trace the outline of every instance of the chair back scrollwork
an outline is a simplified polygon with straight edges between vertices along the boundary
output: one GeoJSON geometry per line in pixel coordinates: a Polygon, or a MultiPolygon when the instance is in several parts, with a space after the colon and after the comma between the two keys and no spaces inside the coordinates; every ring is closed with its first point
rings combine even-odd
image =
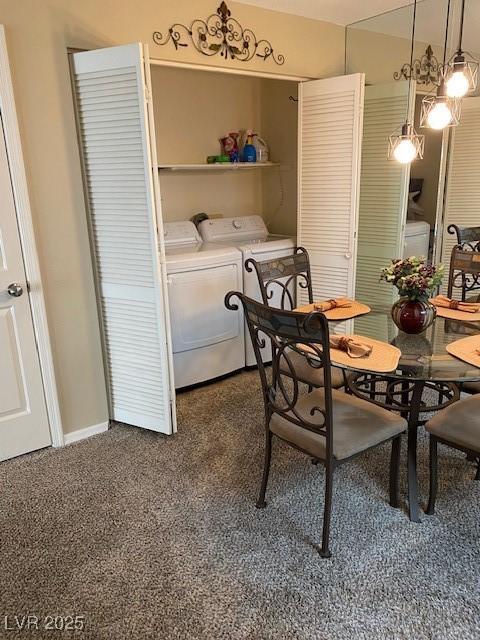
{"type": "Polygon", "coordinates": [[[235,298],[242,304],[261,379],[267,429],[271,416],[275,413],[299,427],[312,431],[325,437],[327,458],[333,456],[332,439],[332,394],[329,345],[329,331],[328,322],[323,314],[316,312],[306,314],[274,308],[250,298],[239,292],[231,292],[226,295],[225,304],[228,309],[238,310],[235,298]],[[306,397],[304,385],[298,378],[291,357],[294,352],[299,353],[308,360],[311,367],[323,368],[324,376],[323,401],[316,406],[312,406],[307,412],[298,410],[298,402],[306,397]],[[261,351],[268,339],[272,345],[272,366],[263,363],[261,351]]]}
{"type": "Polygon", "coordinates": [[[276,307],[285,310],[291,310],[296,307],[297,287],[306,290],[309,302],[313,302],[312,284],[309,259],[307,251],[299,246],[291,255],[264,261],[257,261],[251,258],[245,262],[245,268],[248,273],[255,271],[258,281],[263,302],[267,305],[272,303],[275,297],[276,307]]]}
{"type": "Polygon", "coordinates": [[[470,249],[466,250],[457,245],[452,250],[450,264],[448,284],[448,296],[453,297],[455,289],[460,289],[462,302],[466,300],[467,294],[480,289],[480,252],[474,251],[470,249]]]}
{"type": "Polygon", "coordinates": [[[450,224],[447,229],[449,234],[457,236],[457,245],[463,250],[471,250],[480,252],[480,226],[474,227],[461,227],[454,224],[450,224]]]}

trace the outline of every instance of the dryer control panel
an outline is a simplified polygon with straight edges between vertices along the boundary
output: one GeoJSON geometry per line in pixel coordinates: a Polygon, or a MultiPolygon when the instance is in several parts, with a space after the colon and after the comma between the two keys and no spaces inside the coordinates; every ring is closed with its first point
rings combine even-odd
{"type": "Polygon", "coordinates": [[[186,220],[185,221],[173,222],[168,222],[163,224],[163,232],[165,247],[174,244],[192,244],[201,243],[202,240],[193,222],[186,220]]]}
{"type": "Polygon", "coordinates": [[[267,238],[268,234],[268,230],[262,218],[258,215],[252,215],[250,216],[240,216],[236,217],[208,219],[203,221],[199,224],[198,228],[203,240],[209,242],[228,241],[232,240],[236,241],[247,240],[263,240],[267,238]]]}

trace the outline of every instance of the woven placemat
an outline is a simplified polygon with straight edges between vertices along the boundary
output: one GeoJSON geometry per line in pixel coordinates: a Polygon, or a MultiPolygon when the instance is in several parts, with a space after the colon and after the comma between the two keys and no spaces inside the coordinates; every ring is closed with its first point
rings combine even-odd
{"type": "MultiPolygon", "coordinates": [[[[480,369],[480,334],[460,339],[447,345],[446,348],[447,352],[456,357],[480,369]]],[[[474,314],[465,314],[469,316],[474,314]]]]}
{"type": "MultiPolygon", "coordinates": [[[[352,304],[348,307],[339,307],[323,312],[327,320],[335,321],[336,320],[344,320],[368,313],[372,310],[370,307],[354,300],[348,300],[352,304]]],[[[303,313],[309,313],[316,310],[314,306],[316,303],[312,303],[295,308],[294,310],[303,313]]]]}
{"type": "MultiPolygon", "coordinates": [[[[480,312],[471,313],[452,309],[445,307],[435,305],[437,316],[443,317],[445,318],[463,321],[480,322],[480,312]]],[[[429,301],[432,302],[432,300],[429,301]]]]}
{"type": "MultiPolygon", "coordinates": [[[[346,352],[330,347],[330,356],[332,364],[338,364],[357,369],[385,373],[392,372],[397,368],[401,355],[401,351],[396,347],[385,342],[371,338],[354,334],[343,336],[346,338],[352,338],[356,341],[372,347],[371,353],[367,356],[359,358],[350,357],[346,352]]],[[[301,348],[306,352],[312,352],[308,345],[301,345],[296,345],[301,348]]]]}

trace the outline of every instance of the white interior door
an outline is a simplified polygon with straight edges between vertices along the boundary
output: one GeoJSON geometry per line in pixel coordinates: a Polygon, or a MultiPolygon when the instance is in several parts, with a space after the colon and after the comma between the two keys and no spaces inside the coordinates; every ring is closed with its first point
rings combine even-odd
{"type": "Polygon", "coordinates": [[[415,102],[415,88],[412,83],[409,102],[409,82],[404,82],[365,87],[364,114],[359,216],[357,261],[356,296],[363,303],[376,306],[383,305],[389,306],[393,303],[396,289],[388,284],[379,282],[381,269],[387,265],[392,258],[400,258],[403,254],[406,219],[407,215],[410,166],[387,159],[388,143],[389,135],[408,117],[413,123],[413,113],[415,102]]]}
{"type": "Polygon", "coordinates": [[[153,115],[151,104],[150,76],[148,50],[139,44],[128,45],[79,53],[72,56],[77,112],[89,213],[92,246],[95,259],[97,286],[102,323],[111,412],[113,419],[168,434],[175,430],[175,413],[173,371],[166,285],[166,273],[153,115]]]}
{"type": "Polygon", "coordinates": [[[39,362],[37,353],[17,222],[2,121],[0,113],[0,461],[51,445],[51,440],[39,362]]]}
{"type": "MultiPolygon", "coordinates": [[[[363,116],[364,74],[354,74],[340,77],[305,82],[299,85],[298,168],[298,244],[306,248],[310,256],[314,298],[318,300],[341,296],[353,297],[355,293],[356,237],[358,221],[359,187],[363,116]]],[[[298,297],[300,302],[306,302],[305,290],[299,288],[298,297]]],[[[350,330],[345,322],[338,330],[350,330]]]]}
{"type": "MultiPolygon", "coordinates": [[[[463,98],[460,124],[452,129],[451,134],[449,157],[447,168],[445,203],[442,236],[442,247],[440,260],[446,265],[447,274],[452,249],[456,242],[456,235],[449,234],[447,229],[450,224],[455,224],[459,226],[480,226],[480,97],[463,98]]],[[[444,289],[446,290],[447,277],[444,281],[444,289]]]]}

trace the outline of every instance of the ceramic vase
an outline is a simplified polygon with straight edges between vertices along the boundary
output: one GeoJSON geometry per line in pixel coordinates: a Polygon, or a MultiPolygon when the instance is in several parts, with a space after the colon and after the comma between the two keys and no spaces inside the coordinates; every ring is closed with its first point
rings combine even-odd
{"type": "Polygon", "coordinates": [[[401,297],[392,307],[391,313],[392,318],[398,328],[405,333],[414,334],[419,334],[426,330],[432,323],[436,316],[436,308],[426,299],[411,300],[407,297],[401,297]]]}

